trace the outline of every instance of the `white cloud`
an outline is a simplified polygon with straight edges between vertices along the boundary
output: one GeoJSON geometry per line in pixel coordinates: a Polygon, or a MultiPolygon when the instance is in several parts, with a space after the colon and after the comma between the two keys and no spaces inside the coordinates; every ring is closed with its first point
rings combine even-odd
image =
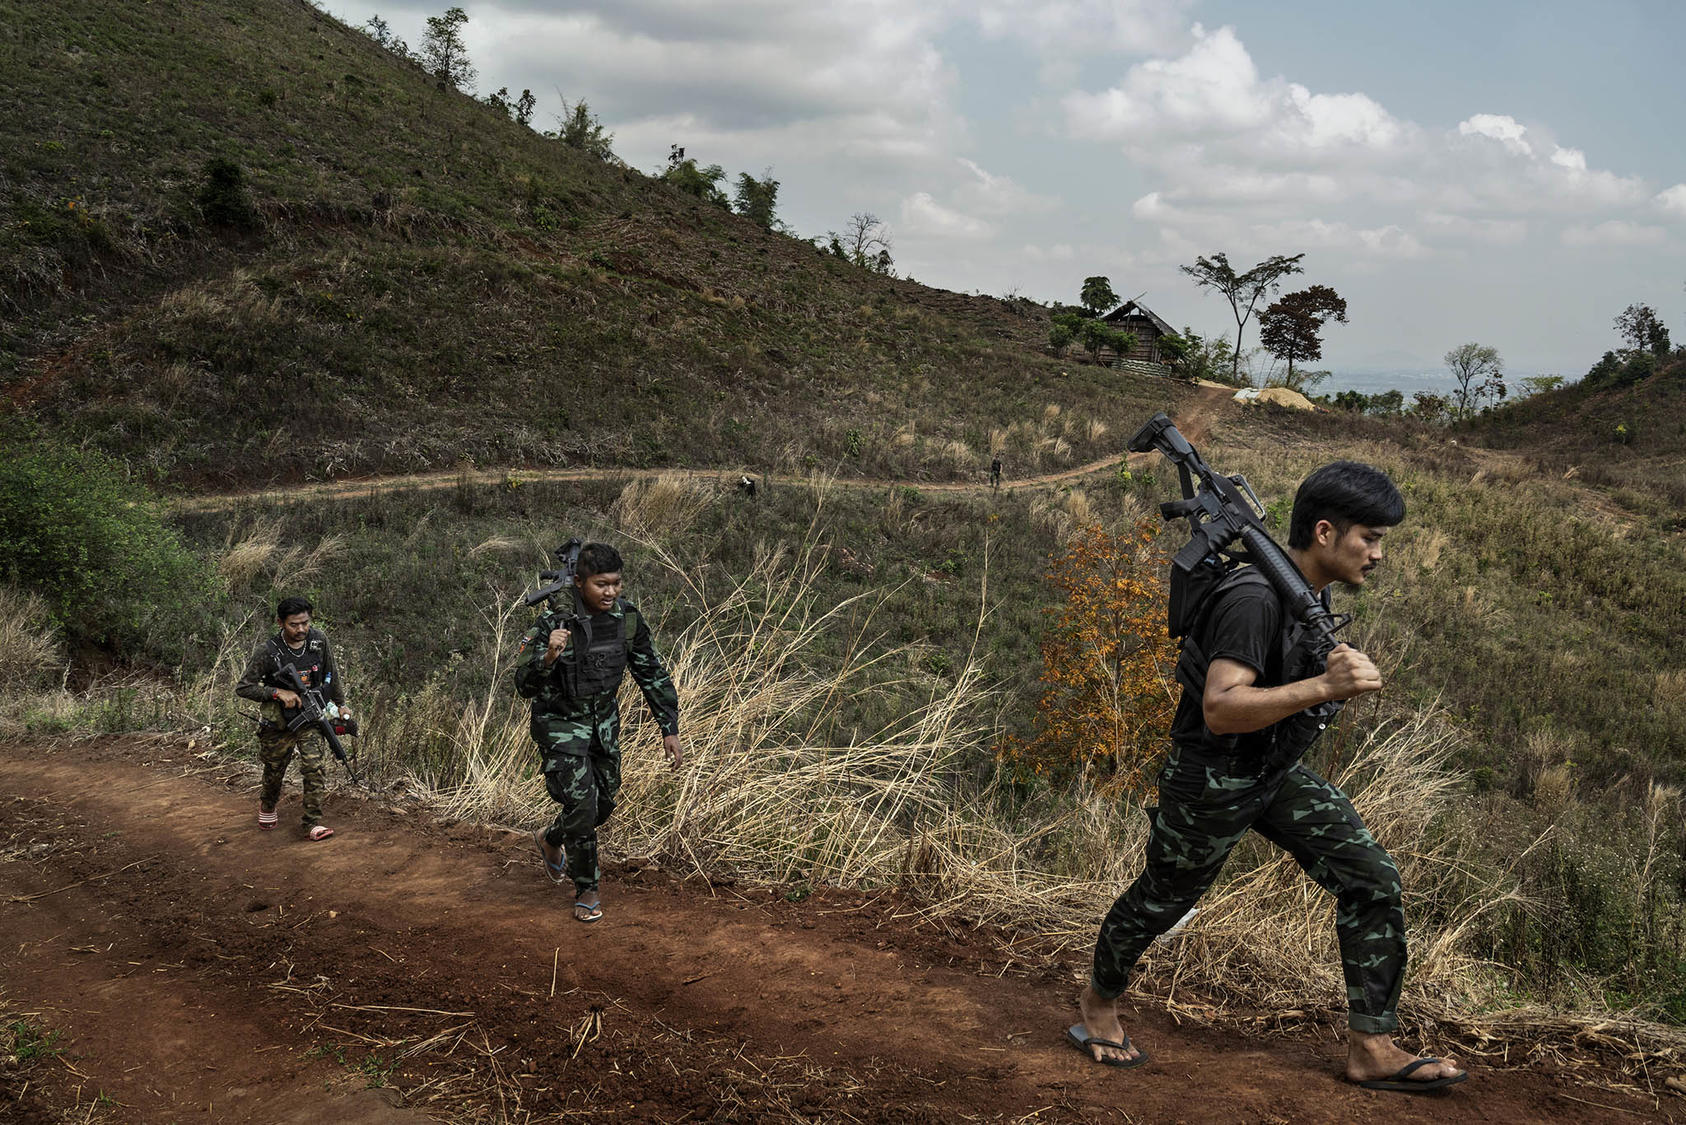
{"type": "Polygon", "coordinates": [[[1458,125],[1459,134],[1465,136],[1477,136],[1497,141],[1509,152],[1520,155],[1532,155],[1533,148],[1525,138],[1528,129],[1509,115],[1475,114],[1458,125]]]}
{"type": "Polygon", "coordinates": [[[1072,245],[1065,243],[1055,243],[1045,248],[1032,244],[1026,244],[1021,249],[1021,254],[1029,260],[1041,262],[1069,262],[1075,258],[1075,251],[1072,245]]]}
{"type": "Polygon", "coordinates": [[[1230,26],[1209,33],[1198,24],[1194,28],[1195,42],[1182,57],[1151,60],[1132,66],[1119,84],[1099,93],[1071,93],[1063,101],[1068,129],[1076,137],[1123,141],[1134,155],[1150,152],[1155,143],[1171,139],[1182,146],[1217,143],[1227,149],[1252,153],[1254,159],[1288,163],[1352,149],[1392,152],[1410,140],[1413,130],[1363,93],[1318,94],[1281,78],[1261,79],[1253,60],[1230,26]]]}
{"type": "Polygon", "coordinates": [[[1658,193],[1654,198],[1653,202],[1657,207],[1665,212],[1679,217],[1686,218],[1686,183],[1681,183],[1658,193]]]}
{"type": "Polygon", "coordinates": [[[1298,249],[1338,249],[1363,257],[1409,259],[1425,257],[1429,251],[1417,237],[1394,224],[1371,228],[1355,227],[1345,222],[1309,219],[1254,226],[1252,232],[1260,245],[1290,245],[1298,249]]]}
{"type": "Polygon", "coordinates": [[[917,192],[903,200],[901,210],[904,227],[911,234],[950,239],[978,240],[992,237],[995,229],[991,224],[937,202],[929,192],[917,192]]]}
{"type": "Polygon", "coordinates": [[[1635,247],[1659,245],[1667,240],[1667,231],[1662,227],[1612,219],[1593,225],[1571,225],[1562,232],[1561,240],[1565,245],[1573,247],[1635,247]]]}

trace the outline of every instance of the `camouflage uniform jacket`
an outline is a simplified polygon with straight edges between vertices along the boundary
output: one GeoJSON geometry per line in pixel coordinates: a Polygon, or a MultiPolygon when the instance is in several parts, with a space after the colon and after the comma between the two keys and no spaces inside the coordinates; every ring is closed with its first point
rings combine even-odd
{"type": "Polygon", "coordinates": [[[319,689],[326,699],[342,706],[345,702],[345,693],[330,644],[322,631],[313,627],[309,631],[302,649],[289,648],[279,632],[265,637],[258,642],[234,690],[239,696],[262,704],[262,719],[272,722],[280,721],[282,707],[273,699],[277,689],[291,690],[291,685],[282,675],[283,666],[290,665],[297,669],[306,684],[319,689]]]}
{"type": "MultiPolygon", "coordinates": [[[[578,740],[595,741],[607,748],[618,747],[619,708],[618,699],[619,673],[605,690],[578,698],[568,698],[563,690],[562,673],[565,663],[573,660],[581,630],[570,623],[570,613],[549,611],[541,615],[523,638],[514,673],[516,693],[531,700],[533,721],[551,726],[566,724],[578,740]],[[544,662],[550,632],[557,627],[570,627],[570,638],[558,660],[548,669],[544,662]]],[[[678,734],[678,700],[675,686],[653,644],[651,633],[642,614],[630,603],[617,599],[611,610],[590,617],[593,634],[600,636],[623,629],[625,637],[625,661],[663,735],[678,734]]],[[[576,751],[586,753],[585,744],[576,751]]]]}

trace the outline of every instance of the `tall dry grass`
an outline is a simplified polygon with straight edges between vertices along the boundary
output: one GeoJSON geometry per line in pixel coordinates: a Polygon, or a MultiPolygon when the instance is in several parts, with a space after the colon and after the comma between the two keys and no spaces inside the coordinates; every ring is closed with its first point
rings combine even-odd
{"type": "MultiPolygon", "coordinates": [[[[617,817],[604,831],[605,850],[710,875],[908,889],[928,916],[1007,926],[1023,949],[1081,961],[1107,908],[1138,871],[1147,828],[1140,808],[1084,786],[1029,802],[960,768],[989,737],[987,686],[976,661],[878,730],[844,729],[840,704],[864,691],[906,690],[909,685],[881,679],[901,650],[874,644],[874,619],[893,610],[893,594],[836,605],[820,605],[812,595],[826,552],[811,546],[765,548],[751,571],[721,590],[692,589],[704,612],[670,646],[669,661],[682,695],[686,764],[670,772],[635,687],[623,696],[624,787],[617,817]],[[842,656],[821,654],[820,640],[844,618],[857,622],[842,656]]],[[[1333,774],[1402,867],[1414,952],[1405,1008],[1419,1020],[1469,1023],[1493,1007],[1501,979],[1467,950],[1469,929],[1507,897],[1497,884],[1476,879],[1458,855],[1465,840],[1446,826],[1463,783],[1447,764],[1458,738],[1443,712],[1431,708],[1377,726],[1360,739],[1333,774]]],[[[1143,966],[1148,987],[1174,994],[1190,989],[1220,1005],[1270,1009],[1341,1008],[1344,996],[1330,900],[1283,853],[1245,846],[1174,949],[1156,945],[1143,966]]],[[[485,698],[439,720],[450,729],[456,764],[437,798],[451,817],[525,825],[549,819],[553,810],[536,775],[525,710],[509,697],[501,668],[485,698]]]]}

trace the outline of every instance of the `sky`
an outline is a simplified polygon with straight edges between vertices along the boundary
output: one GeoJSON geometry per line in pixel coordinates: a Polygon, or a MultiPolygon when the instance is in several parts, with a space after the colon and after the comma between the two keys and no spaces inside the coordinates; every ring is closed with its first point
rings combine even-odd
{"type": "MultiPolygon", "coordinates": [[[[1233,337],[1235,322],[1224,298],[1198,288],[1178,267],[1221,251],[1240,269],[1273,255],[1306,255],[1285,289],[1329,284],[1348,300],[1349,324],[1327,326],[1322,366],[1338,371],[1443,369],[1443,353],[1467,341],[1497,347],[1510,372],[1579,375],[1619,340],[1612,321],[1629,303],[1648,303],[1686,344],[1686,145],[1680,144],[1686,5],[1674,0],[1415,0],[1411,5],[1319,0],[761,0],[504,0],[463,4],[479,92],[531,89],[538,99],[534,126],[554,129],[564,101],[586,100],[629,165],[657,173],[674,143],[700,162],[778,180],[778,216],[799,237],[819,237],[867,211],[887,224],[898,273],[947,289],[1075,303],[1084,278],[1098,274],[1176,326],[1233,337]]],[[[378,14],[414,48],[444,3],[322,1],[325,9],[355,26],[378,14]]]]}

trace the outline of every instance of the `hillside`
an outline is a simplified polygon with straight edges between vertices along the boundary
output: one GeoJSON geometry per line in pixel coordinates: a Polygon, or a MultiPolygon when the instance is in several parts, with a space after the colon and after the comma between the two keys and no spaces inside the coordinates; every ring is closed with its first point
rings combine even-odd
{"type": "Polygon", "coordinates": [[[1478,417],[1469,431],[1482,444],[1521,451],[1541,464],[1626,493],[1629,505],[1649,519],[1658,515],[1651,501],[1659,497],[1675,510],[1686,509],[1686,350],[1678,350],[1665,359],[1644,363],[1631,382],[1619,376],[1606,383],[1590,385],[1588,380],[1516,402],[1478,417]]]}
{"type": "Polygon", "coordinates": [[[846,464],[863,473],[930,479],[978,474],[994,448],[1019,472],[1076,465],[1117,449],[1106,433],[1176,399],[1178,388],[1044,355],[1048,311],[1030,302],[963,296],[874,275],[643,176],[572,150],[453,90],[300,0],[119,5],[76,0],[59,5],[0,3],[0,62],[12,86],[0,113],[1,384],[11,411],[175,481],[252,483],[480,465],[719,465],[789,470],[846,464]],[[244,187],[210,176],[215,158],[237,165],[244,187]]]}

